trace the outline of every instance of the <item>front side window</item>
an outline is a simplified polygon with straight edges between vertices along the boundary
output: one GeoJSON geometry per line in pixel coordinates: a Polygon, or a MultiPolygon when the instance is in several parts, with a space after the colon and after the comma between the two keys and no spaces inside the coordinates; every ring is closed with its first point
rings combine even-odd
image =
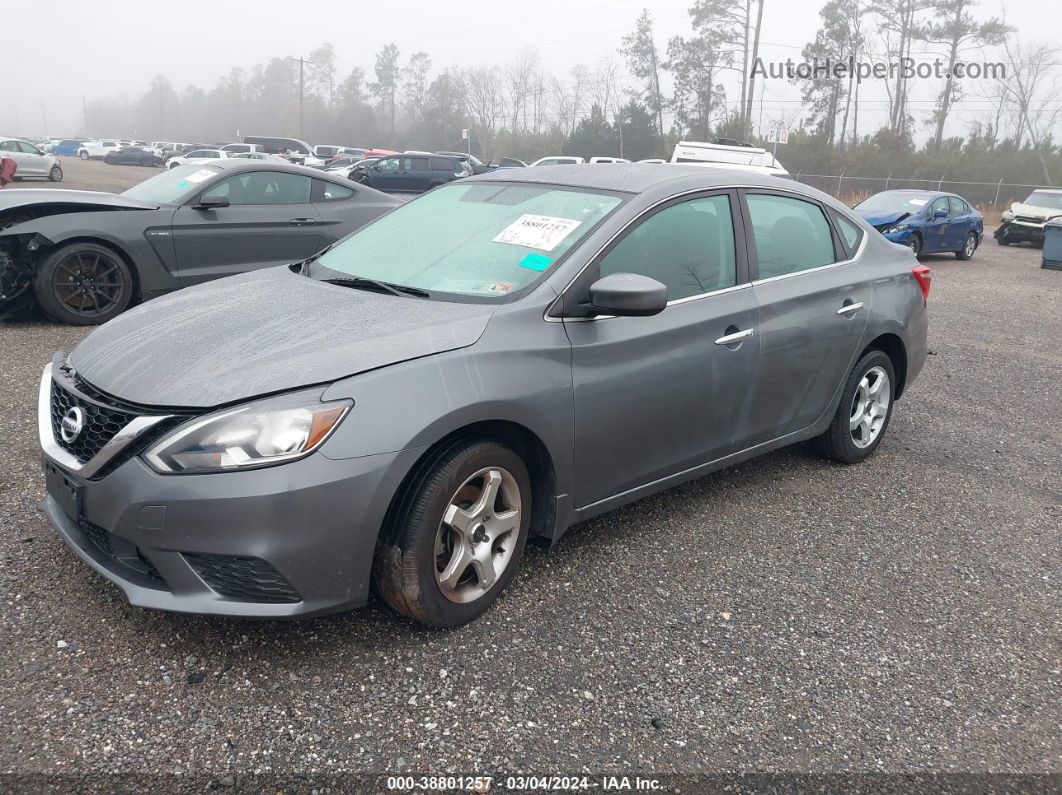
{"type": "Polygon", "coordinates": [[[22,152],[28,154],[39,155],[42,153],[34,146],[26,142],[18,142],[22,152]]]}
{"type": "Polygon", "coordinates": [[[491,300],[503,298],[534,282],[622,202],[614,195],[536,185],[496,183],[462,184],[452,183],[421,196],[374,221],[322,255],[310,268],[314,278],[362,277],[426,290],[491,300]]]}
{"type": "Polygon", "coordinates": [[[311,178],[303,175],[263,171],[252,171],[223,180],[211,188],[204,194],[203,198],[225,198],[233,205],[302,204],[309,202],[310,193],[312,182],[311,178]]]}
{"type": "Polygon", "coordinates": [[[387,158],[382,160],[377,164],[381,171],[392,172],[399,170],[401,163],[400,158],[387,158]]]}
{"type": "Polygon", "coordinates": [[[835,257],[832,234],[826,218],[818,205],[804,200],[769,194],[748,194],[746,198],[756,247],[759,269],[758,278],[763,279],[781,276],[834,263],[835,257]]]}
{"type": "Polygon", "coordinates": [[[929,210],[929,217],[933,218],[938,210],[942,210],[947,214],[949,211],[948,197],[943,197],[935,200],[932,204],[929,210]]]}
{"type": "Polygon", "coordinates": [[[669,301],[722,289],[736,285],[735,244],[729,196],[722,195],[691,200],[672,205],[652,215],[633,229],[600,262],[600,276],[617,273],[635,273],[653,278],[667,286],[669,301]]]}

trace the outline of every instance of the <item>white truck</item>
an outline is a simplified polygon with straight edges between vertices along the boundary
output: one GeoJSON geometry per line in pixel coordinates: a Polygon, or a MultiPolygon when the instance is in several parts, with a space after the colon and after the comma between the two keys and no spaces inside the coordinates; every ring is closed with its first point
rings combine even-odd
{"type": "Polygon", "coordinates": [[[681,141],[676,145],[670,163],[679,163],[718,166],[729,168],[753,170],[765,174],[788,177],[789,173],[775,157],[772,153],[765,149],[729,141],[725,143],[718,140],[711,143],[691,141],[681,141]]]}

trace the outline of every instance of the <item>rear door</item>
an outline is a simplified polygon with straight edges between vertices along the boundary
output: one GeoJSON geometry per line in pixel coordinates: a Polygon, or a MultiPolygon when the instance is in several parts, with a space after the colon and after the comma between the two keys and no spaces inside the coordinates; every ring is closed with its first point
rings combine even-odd
{"type": "Polygon", "coordinates": [[[949,202],[951,216],[952,238],[952,250],[958,251],[962,248],[969,232],[975,231],[975,217],[970,206],[963,199],[951,195],[949,202]]]}
{"type": "Polygon", "coordinates": [[[184,286],[254,269],[292,263],[306,258],[318,250],[321,237],[320,215],[311,200],[312,179],[306,175],[269,171],[250,171],[219,179],[175,212],[173,222],[173,238],[181,281],[184,286]],[[208,209],[196,209],[200,199],[210,196],[228,199],[230,206],[208,209]]]}
{"type": "Polygon", "coordinates": [[[755,295],[749,285],[736,191],[718,191],[670,202],[650,212],[593,262],[570,289],[584,290],[598,277],[620,272],[647,275],[668,286],[668,307],[652,317],[604,317],[564,320],[571,344],[575,407],[575,504],[580,508],[739,450],[746,432],[746,404],[758,364],[757,309],[755,295]]]}
{"type": "Polygon", "coordinates": [[[842,385],[856,357],[869,314],[871,293],[857,256],[863,245],[862,230],[847,221],[853,245],[836,232],[824,206],[810,198],[781,191],[749,190],[743,193],[747,224],[750,229],[750,268],[759,309],[760,369],[749,405],[750,443],[758,444],[805,429],[821,417],[842,385]]]}
{"type": "Polygon", "coordinates": [[[432,159],[425,156],[415,156],[408,158],[409,162],[407,177],[407,187],[402,189],[418,192],[426,191],[431,185],[433,176],[432,165],[431,166],[432,159]]]}

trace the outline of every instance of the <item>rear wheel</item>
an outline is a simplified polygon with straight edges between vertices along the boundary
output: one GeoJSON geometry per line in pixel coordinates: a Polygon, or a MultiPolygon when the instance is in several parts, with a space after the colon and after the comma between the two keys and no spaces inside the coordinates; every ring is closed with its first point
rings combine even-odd
{"type": "Polygon", "coordinates": [[[379,594],[396,610],[423,623],[438,626],[456,626],[474,619],[491,605],[512,578],[524,548],[530,522],[531,502],[531,481],[524,461],[509,447],[492,439],[462,442],[446,451],[412,484],[403,504],[396,509],[376,549],[373,578],[379,594]]]}
{"type": "Polygon", "coordinates": [[[970,231],[964,242],[963,248],[955,252],[957,259],[962,260],[969,260],[972,258],[977,247],[977,238],[976,233],[970,231]]]}
{"type": "Polygon", "coordinates": [[[49,181],[54,182],[58,182],[62,181],[63,177],[63,171],[59,165],[54,165],[51,169],[49,173],[49,181]]]}
{"type": "Polygon", "coordinates": [[[129,268],[119,254],[107,246],[90,242],[77,242],[58,248],[40,263],[34,277],[34,291],[38,303],[48,316],[57,321],[74,325],[94,325],[104,323],[124,311],[131,302],[133,294],[133,278],[129,268]]]}
{"type": "Polygon", "coordinates": [[[880,443],[888,427],[894,400],[895,375],[891,359],[881,350],[871,350],[860,359],[850,373],[838,407],[830,426],[818,439],[821,451],[830,459],[844,463],[858,463],[871,455],[880,443]]]}
{"type": "Polygon", "coordinates": [[[81,151],[78,153],[78,157],[83,160],[87,160],[89,159],[89,155],[87,151],[81,151]]]}

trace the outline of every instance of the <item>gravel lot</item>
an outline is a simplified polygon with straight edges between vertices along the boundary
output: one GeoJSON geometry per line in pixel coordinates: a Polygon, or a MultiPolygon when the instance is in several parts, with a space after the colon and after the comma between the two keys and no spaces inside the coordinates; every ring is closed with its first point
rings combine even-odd
{"type": "Polygon", "coordinates": [[[161,172],[163,168],[154,168],[137,166],[109,165],[100,160],[83,161],[75,157],[61,156],[60,161],[65,176],[61,183],[52,183],[42,179],[27,179],[12,183],[6,189],[60,188],[114,192],[121,192],[150,177],[161,172]]]}
{"type": "MultiPolygon", "coordinates": [[[[574,528],[554,550],[532,545],[509,591],[481,621],[453,631],[419,629],[377,604],[355,613],[302,623],[251,622],[164,614],[128,607],[118,591],[68,552],[36,509],[44,491],[34,433],[39,371],[55,350],[68,350],[85,332],[35,321],[0,326],[0,504],[0,737],[0,771],[74,776],[175,772],[228,786],[259,772],[295,776],[340,771],[485,774],[602,772],[929,771],[1062,773],[1059,589],[1062,513],[1062,273],[1040,270],[1038,250],[997,247],[991,239],[969,264],[933,256],[931,351],[923,376],[900,403],[878,455],[857,468],[828,464],[804,447],[790,448],[678,488],[574,528]]],[[[67,160],[67,186],[112,189],[148,170],[67,160]]],[[[6,789],[29,788],[24,779],[8,779],[6,789]]]]}

